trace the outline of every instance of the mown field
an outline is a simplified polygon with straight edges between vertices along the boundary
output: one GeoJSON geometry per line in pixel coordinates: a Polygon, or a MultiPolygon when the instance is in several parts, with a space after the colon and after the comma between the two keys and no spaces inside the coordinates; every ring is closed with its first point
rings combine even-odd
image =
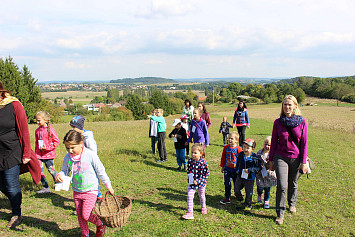
{"type": "MultiPolygon", "coordinates": [[[[286,214],[284,225],[279,226],[274,223],[275,213],[275,187],[271,189],[271,209],[267,210],[254,203],[251,214],[245,214],[242,209],[236,209],[234,195],[231,205],[223,206],[218,203],[224,196],[223,176],[220,170],[219,163],[222,150],[222,135],[217,132],[223,116],[228,116],[228,122],[232,122],[234,106],[225,103],[213,108],[209,105],[212,119],[212,126],[209,131],[211,143],[207,150],[207,161],[211,172],[206,189],[208,214],[201,216],[198,195],[195,195],[195,219],[187,221],[180,218],[186,211],[187,174],[176,170],[175,152],[172,139],[167,139],[168,162],[160,164],[155,162],[156,156],[152,155],[148,135],[149,121],[96,122],[87,122],[85,128],[93,131],[98,145],[98,153],[112,182],[117,194],[127,196],[133,199],[132,213],[127,224],[121,229],[107,229],[107,236],[355,236],[355,185],[354,181],[355,173],[354,158],[355,152],[354,106],[337,107],[332,104],[301,108],[309,124],[309,155],[314,161],[316,166],[309,178],[300,177],[296,215],[286,214]]],[[[23,223],[17,230],[9,230],[5,228],[10,216],[9,202],[3,194],[0,198],[0,236],[80,236],[80,230],[76,216],[72,214],[74,207],[71,191],[53,192],[49,194],[35,194],[42,186],[34,186],[28,174],[24,174],[20,180],[23,192],[23,223]]],[[[261,148],[262,141],[266,136],[271,135],[273,120],[279,116],[280,104],[250,105],[248,109],[251,119],[251,128],[246,130],[246,136],[257,140],[257,149],[261,148]]],[[[58,157],[55,161],[56,169],[60,170],[62,161],[66,152],[62,143],[58,149],[58,157]]],[[[66,123],[53,125],[61,139],[70,126],[66,123]]],[[[179,116],[170,116],[166,117],[168,133],[172,130],[172,120],[179,116]]],[[[34,131],[37,125],[30,125],[31,140],[34,144],[34,131]]],[[[52,188],[54,184],[46,170],[45,172],[52,188]]],[[[95,227],[89,223],[91,234],[94,234],[95,227]]],[[[256,193],[252,201],[256,202],[256,193]]]]}

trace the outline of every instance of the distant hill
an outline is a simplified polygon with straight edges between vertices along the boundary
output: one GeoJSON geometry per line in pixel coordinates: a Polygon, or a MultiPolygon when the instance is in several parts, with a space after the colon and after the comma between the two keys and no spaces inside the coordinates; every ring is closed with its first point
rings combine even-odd
{"type": "Polygon", "coordinates": [[[170,83],[174,83],[178,82],[172,79],[169,79],[157,77],[141,77],[139,78],[128,78],[112,80],[111,79],[110,83],[131,84],[146,84],[144,85],[153,84],[157,84],[170,83]]]}

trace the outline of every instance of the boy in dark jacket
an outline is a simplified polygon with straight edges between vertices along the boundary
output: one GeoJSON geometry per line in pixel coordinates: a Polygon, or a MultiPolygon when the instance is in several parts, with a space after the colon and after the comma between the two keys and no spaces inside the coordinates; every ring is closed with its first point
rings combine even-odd
{"type": "Polygon", "coordinates": [[[175,128],[169,135],[169,139],[170,138],[174,137],[174,143],[176,151],[176,155],[178,166],[177,170],[181,170],[183,164],[183,169],[186,170],[186,166],[185,147],[185,143],[187,140],[186,130],[182,127],[180,119],[174,119],[172,126],[176,127],[175,128]]]}
{"type": "MultiPolygon", "coordinates": [[[[225,115],[223,118],[223,121],[220,126],[219,133],[221,133],[222,131],[224,145],[225,147],[228,143],[228,140],[229,128],[233,128],[234,127],[227,122],[227,118],[225,115]]],[[[239,135],[238,136],[239,138],[239,135]]]]}
{"type": "Polygon", "coordinates": [[[238,172],[236,184],[235,183],[236,191],[236,197],[238,201],[242,201],[243,197],[241,193],[241,189],[245,186],[245,195],[246,193],[245,202],[245,211],[250,212],[252,207],[251,203],[252,203],[253,188],[254,184],[255,176],[261,169],[261,162],[254,152],[253,152],[255,148],[256,144],[254,140],[249,138],[244,141],[243,146],[243,151],[239,153],[237,160],[237,168],[238,172]]]}

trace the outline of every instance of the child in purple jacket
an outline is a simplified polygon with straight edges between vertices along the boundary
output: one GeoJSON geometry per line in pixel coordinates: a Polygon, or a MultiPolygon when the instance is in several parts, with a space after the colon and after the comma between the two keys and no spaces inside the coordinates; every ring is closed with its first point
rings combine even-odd
{"type": "Polygon", "coordinates": [[[185,144],[186,145],[192,141],[192,138],[195,144],[198,143],[204,147],[209,146],[209,136],[206,123],[201,117],[201,111],[198,109],[194,109],[193,115],[194,117],[195,118],[191,120],[191,124],[190,126],[191,130],[190,131],[190,135],[188,139],[185,144]]]}

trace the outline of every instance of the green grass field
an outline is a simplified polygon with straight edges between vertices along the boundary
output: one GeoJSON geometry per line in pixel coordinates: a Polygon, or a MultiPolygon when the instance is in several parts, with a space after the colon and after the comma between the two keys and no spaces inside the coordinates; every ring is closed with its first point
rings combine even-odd
{"type": "MultiPolygon", "coordinates": [[[[222,135],[217,132],[224,115],[228,116],[228,122],[232,122],[234,107],[225,104],[220,106],[215,106],[215,111],[212,115],[212,126],[209,131],[210,135],[210,145],[207,150],[206,158],[211,172],[207,184],[206,192],[208,215],[202,216],[200,210],[198,195],[195,195],[195,219],[186,221],[180,218],[186,211],[187,177],[186,172],[176,170],[175,152],[172,139],[166,140],[169,161],[161,164],[155,162],[156,156],[151,154],[150,141],[148,137],[149,121],[87,122],[85,128],[93,131],[98,145],[98,154],[105,166],[117,194],[127,196],[133,199],[132,212],[128,222],[122,229],[107,229],[107,236],[355,236],[355,184],[354,147],[355,135],[352,125],[354,121],[354,110],[349,106],[347,111],[343,108],[327,108],[340,117],[336,122],[346,124],[346,127],[339,129],[327,125],[327,121],[322,114],[324,105],[320,110],[304,108],[305,119],[312,118],[312,122],[309,127],[308,146],[309,155],[317,165],[308,179],[304,176],[300,178],[297,207],[297,213],[293,215],[286,213],[284,225],[279,226],[274,223],[275,214],[275,187],[271,188],[270,209],[263,209],[261,205],[253,204],[252,214],[245,214],[242,209],[236,209],[234,195],[231,205],[223,206],[218,203],[224,196],[223,177],[219,165],[222,148],[222,135]],[[338,114],[337,109],[342,110],[338,114]],[[346,123],[350,119],[352,123],[346,123]]],[[[80,230],[76,216],[72,214],[74,207],[71,190],[39,195],[35,192],[42,188],[41,184],[37,187],[32,182],[28,173],[20,177],[23,194],[23,223],[15,230],[9,230],[5,228],[10,216],[10,206],[6,197],[1,194],[0,203],[0,236],[80,236],[80,230]]],[[[251,119],[251,128],[246,130],[246,136],[257,140],[257,149],[261,149],[262,141],[266,136],[271,135],[273,120],[278,116],[280,105],[272,104],[270,105],[254,105],[248,106],[251,119]]],[[[62,143],[57,150],[58,157],[55,161],[57,171],[61,170],[61,163],[66,152],[62,143]]],[[[69,128],[68,123],[53,125],[61,139],[69,128]]],[[[172,120],[178,116],[166,117],[168,134],[172,129],[172,120]]],[[[37,125],[30,125],[31,140],[34,145],[34,131],[37,125]]],[[[48,172],[44,171],[52,189],[53,183],[48,172]]],[[[88,224],[92,235],[96,229],[94,224],[88,224]]],[[[212,113],[213,109],[209,105],[208,109],[212,113]]],[[[256,201],[256,193],[252,201],[256,201]]],[[[101,187],[105,193],[105,187],[101,187]]]]}

